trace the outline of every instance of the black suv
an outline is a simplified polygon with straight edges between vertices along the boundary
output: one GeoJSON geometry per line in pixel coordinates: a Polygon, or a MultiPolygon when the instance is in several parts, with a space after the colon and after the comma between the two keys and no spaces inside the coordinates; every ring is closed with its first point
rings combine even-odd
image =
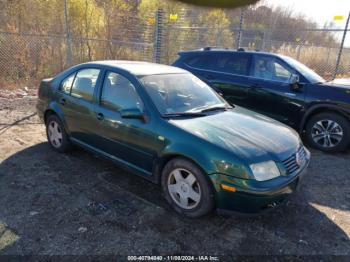
{"type": "Polygon", "coordinates": [[[230,103],[245,107],[280,121],[294,128],[301,134],[305,133],[308,143],[315,148],[328,152],[336,152],[345,150],[350,143],[350,82],[338,80],[329,82],[301,63],[289,57],[270,53],[244,51],[244,49],[233,50],[210,48],[206,48],[198,50],[180,52],[178,60],[173,65],[187,70],[201,79],[222,95],[230,103]]]}

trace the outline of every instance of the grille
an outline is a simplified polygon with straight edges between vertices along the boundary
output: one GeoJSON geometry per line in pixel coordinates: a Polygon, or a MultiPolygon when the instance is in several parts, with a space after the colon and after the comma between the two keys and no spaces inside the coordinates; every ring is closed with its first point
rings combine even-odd
{"type": "Polygon", "coordinates": [[[283,163],[287,171],[287,175],[289,175],[295,172],[296,171],[305,164],[306,160],[306,152],[303,145],[298,150],[296,154],[294,154],[285,160],[284,159],[283,163]]]}

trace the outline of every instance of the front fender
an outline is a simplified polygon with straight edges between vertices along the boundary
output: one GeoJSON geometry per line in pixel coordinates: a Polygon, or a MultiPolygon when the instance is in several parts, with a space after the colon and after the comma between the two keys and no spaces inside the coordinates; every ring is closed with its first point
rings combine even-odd
{"type": "Polygon", "coordinates": [[[303,117],[299,127],[299,133],[302,133],[304,129],[308,118],[314,113],[319,110],[330,110],[338,112],[343,115],[350,119],[350,107],[344,107],[338,104],[326,103],[321,103],[319,104],[315,104],[309,107],[303,117]]]}
{"type": "Polygon", "coordinates": [[[199,166],[207,175],[218,173],[225,174],[234,177],[246,179],[250,179],[251,175],[245,164],[239,159],[234,156],[234,154],[229,154],[221,149],[213,146],[203,144],[196,146],[194,146],[189,143],[177,143],[168,145],[163,152],[163,156],[165,157],[174,155],[183,157],[191,160],[199,166]]]}
{"type": "Polygon", "coordinates": [[[191,160],[196,164],[202,168],[205,173],[209,174],[214,172],[215,168],[211,160],[207,155],[203,153],[203,150],[199,147],[196,148],[184,143],[178,143],[174,144],[171,144],[167,146],[164,150],[162,154],[162,157],[167,158],[170,156],[177,156],[186,158],[191,160]]]}

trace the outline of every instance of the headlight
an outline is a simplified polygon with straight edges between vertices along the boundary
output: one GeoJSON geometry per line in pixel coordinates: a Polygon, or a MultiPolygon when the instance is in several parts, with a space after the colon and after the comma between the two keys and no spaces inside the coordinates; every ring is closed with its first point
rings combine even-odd
{"type": "Polygon", "coordinates": [[[280,176],[280,172],[275,162],[273,161],[265,161],[267,162],[263,162],[255,164],[250,165],[250,167],[256,180],[259,181],[264,181],[272,179],[276,177],[280,176]]]}

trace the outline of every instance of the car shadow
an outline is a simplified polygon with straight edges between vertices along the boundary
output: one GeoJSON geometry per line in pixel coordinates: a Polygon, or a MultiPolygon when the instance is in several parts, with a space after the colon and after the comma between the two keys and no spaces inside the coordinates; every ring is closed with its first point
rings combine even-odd
{"type": "Polygon", "coordinates": [[[255,217],[236,216],[226,217],[213,214],[197,219],[189,219],[176,214],[163,199],[160,187],[119,168],[110,162],[79,149],[67,154],[54,153],[46,143],[40,143],[11,155],[0,164],[0,212],[0,220],[17,233],[19,239],[0,251],[6,254],[24,254],[56,251],[68,254],[75,249],[95,254],[103,252],[110,254],[115,252],[116,235],[122,236],[129,246],[120,245],[119,253],[128,254],[135,252],[152,252],[152,254],[186,254],[277,255],[329,255],[350,254],[349,227],[344,221],[349,218],[349,190],[349,181],[344,168],[337,166],[348,161],[349,153],[331,156],[315,152],[309,170],[298,192],[290,198],[286,204],[268,213],[255,217]],[[94,233],[86,237],[80,236],[86,228],[80,225],[88,225],[87,228],[93,228],[94,233]],[[333,174],[329,173],[333,166],[339,168],[333,174]],[[57,250],[49,243],[57,243],[57,250]],[[79,236],[71,232],[76,232],[78,226],[79,236]],[[332,165],[327,167],[328,159],[332,165]]]}

